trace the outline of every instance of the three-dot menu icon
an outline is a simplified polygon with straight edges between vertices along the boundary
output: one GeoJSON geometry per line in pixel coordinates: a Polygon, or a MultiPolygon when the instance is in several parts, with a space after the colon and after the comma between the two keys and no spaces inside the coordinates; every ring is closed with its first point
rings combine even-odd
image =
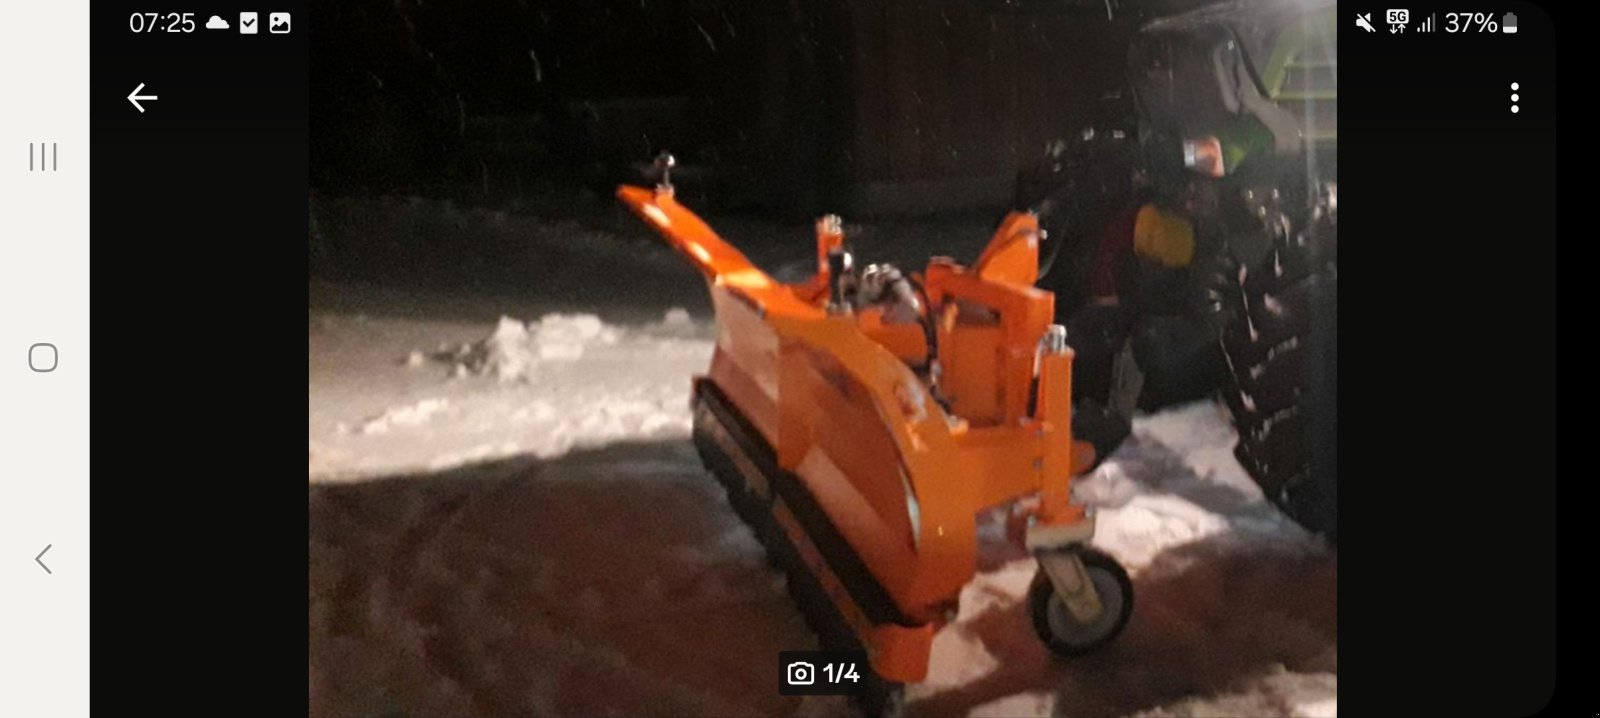
{"type": "Polygon", "coordinates": [[[1511,112],[1515,114],[1519,112],[1519,107],[1516,103],[1521,99],[1517,92],[1520,88],[1519,83],[1513,81],[1510,85],[1512,92],[1510,98],[1513,103],[1510,108],[1511,112]]]}

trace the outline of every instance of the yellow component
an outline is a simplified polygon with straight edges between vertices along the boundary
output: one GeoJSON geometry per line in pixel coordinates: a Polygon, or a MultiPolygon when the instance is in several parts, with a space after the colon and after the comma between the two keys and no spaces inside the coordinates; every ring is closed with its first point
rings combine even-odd
{"type": "Polygon", "coordinates": [[[1195,244],[1193,227],[1185,218],[1176,214],[1164,211],[1153,204],[1145,204],[1137,215],[1134,231],[1134,251],[1140,256],[1155,261],[1168,268],[1181,268],[1187,266],[1193,259],[1195,244]]]}

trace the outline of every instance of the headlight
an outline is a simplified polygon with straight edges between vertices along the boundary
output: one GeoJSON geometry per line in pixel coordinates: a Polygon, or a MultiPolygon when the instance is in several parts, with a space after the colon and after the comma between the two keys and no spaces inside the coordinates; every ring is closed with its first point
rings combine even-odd
{"type": "Polygon", "coordinates": [[[1225,171],[1221,142],[1218,138],[1212,136],[1198,139],[1187,139],[1183,141],[1184,165],[1200,173],[1212,177],[1224,177],[1225,171]]]}

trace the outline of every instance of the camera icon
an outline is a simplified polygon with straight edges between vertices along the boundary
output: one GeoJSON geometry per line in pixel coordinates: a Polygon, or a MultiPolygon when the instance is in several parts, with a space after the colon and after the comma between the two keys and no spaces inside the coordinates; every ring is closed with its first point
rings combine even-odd
{"type": "Polygon", "coordinates": [[[786,665],[786,675],[789,685],[813,685],[815,681],[815,668],[813,664],[806,662],[794,662],[786,665]]]}

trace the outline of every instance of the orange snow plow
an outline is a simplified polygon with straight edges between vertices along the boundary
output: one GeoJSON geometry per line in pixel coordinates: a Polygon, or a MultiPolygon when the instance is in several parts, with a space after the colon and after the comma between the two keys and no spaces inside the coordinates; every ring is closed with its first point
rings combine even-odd
{"type": "Polygon", "coordinates": [[[1009,214],[974,266],[935,256],[919,274],[882,264],[856,267],[837,216],[816,223],[817,274],[808,281],[786,284],[772,279],[677,200],[666,177],[656,188],[621,186],[616,195],[706,276],[719,329],[709,372],[694,380],[694,439],[700,454],[773,557],[789,569],[791,589],[826,648],[864,648],[881,687],[897,696],[900,684],[925,678],[933,633],[955,613],[959,593],[976,571],[978,514],[1009,504],[1013,534],[1040,562],[1028,599],[1034,627],[1053,652],[1070,656],[1101,646],[1122,630],[1132,606],[1131,583],[1115,560],[1088,547],[1095,521],[1070,496],[1071,478],[1093,463],[1093,448],[1070,437],[1072,354],[1061,327],[1052,325],[1054,296],[1036,287],[1039,229],[1032,213],[1009,214]]]}

